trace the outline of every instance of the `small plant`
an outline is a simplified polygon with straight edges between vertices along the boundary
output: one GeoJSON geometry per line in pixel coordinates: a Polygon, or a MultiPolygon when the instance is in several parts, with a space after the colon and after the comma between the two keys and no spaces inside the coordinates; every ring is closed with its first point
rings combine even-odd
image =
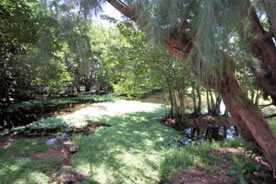
{"type": "Polygon", "coordinates": [[[233,154],[232,159],[235,165],[230,166],[229,169],[230,171],[226,174],[229,176],[238,176],[238,181],[236,181],[240,184],[248,184],[248,182],[246,180],[246,175],[247,175],[252,172],[260,170],[261,165],[249,165],[247,161],[245,160],[240,159],[240,160],[234,155],[233,154]]]}

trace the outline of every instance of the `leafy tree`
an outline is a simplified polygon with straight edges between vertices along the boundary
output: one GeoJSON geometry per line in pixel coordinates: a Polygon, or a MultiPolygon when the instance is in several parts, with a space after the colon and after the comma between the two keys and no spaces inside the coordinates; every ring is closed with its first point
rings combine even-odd
{"type": "Polygon", "coordinates": [[[35,31],[38,29],[36,22],[37,23],[33,16],[32,7],[36,5],[34,1],[30,0],[26,0],[12,1],[5,0],[0,2],[0,57],[0,79],[1,83],[0,96],[0,101],[7,103],[10,101],[10,97],[20,96],[22,97],[21,93],[18,89],[23,89],[23,86],[27,85],[30,81],[24,76],[22,81],[19,77],[26,75],[24,70],[31,67],[27,63],[19,62],[23,59],[21,56],[30,51],[32,47],[36,41],[38,36],[35,31]],[[15,94],[18,92],[20,94],[15,94]]]}
{"type": "MultiPolygon", "coordinates": [[[[253,73],[256,78],[260,78],[261,88],[273,98],[273,90],[275,86],[271,79],[274,81],[275,65],[275,45],[272,39],[275,39],[274,28],[275,22],[273,18],[274,14],[271,10],[266,10],[269,24],[272,30],[268,36],[265,30],[260,23],[260,20],[253,5],[256,2],[266,7],[270,6],[275,8],[275,3],[270,1],[202,1],[189,1],[185,0],[165,1],[129,1],[107,0],[110,4],[130,19],[136,22],[146,31],[154,36],[164,44],[168,50],[180,59],[190,64],[196,74],[200,76],[202,85],[207,88],[213,88],[221,95],[226,106],[237,126],[243,138],[261,147],[265,156],[270,163],[274,171],[276,167],[276,136],[269,127],[260,110],[253,104],[249,101],[248,97],[241,88],[235,76],[235,65],[237,57],[231,53],[228,47],[229,41],[234,33],[233,30],[237,30],[240,40],[243,40],[245,48],[240,47],[241,50],[245,49],[250,51],[249,57],[254,58],[260,58],[259,61],[265,74],[259,76],[256,69],[252,64],[253,73]]],[[[86,9],[93,7],[91,3],[86,9]]],[[[81,2],[88,2],[84,0],[81,2]]]]}

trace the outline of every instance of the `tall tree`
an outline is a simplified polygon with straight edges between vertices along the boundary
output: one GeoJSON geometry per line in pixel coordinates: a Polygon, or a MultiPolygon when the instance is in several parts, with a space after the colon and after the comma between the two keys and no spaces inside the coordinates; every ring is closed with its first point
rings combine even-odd
{"type": "Polygon", "coordinates": [[[174,8],[179,4],[186,10],[193,7],[190,11],[183,12],[172,17],[167,16],[168,21],[164,21],[160,30],[166,33],[162,38],[168,50],[185,62],[190,61],[195,70],[201,77],[201,82],[204,87],[209,88],[213,88],[220,93],[228,110],[235,121],[243,138],[247,141],[255,142],[261,147],[265,156],[270,163],[274,172],[276,167],[276,136],[269,127],[260,110],[255,105],[251,103],[247,96],[240,87],[235,75],[235,60],[231,57],[231,53],[227,53],[227,50],[218,38],[224,30],[220,21],[216,22],[208,17],[211,14],[217,16],[225,15],[229,16],[229,9],[225,9],[224,4],[217,4],[212,1],[196,1],[190,2],[184,1],[164,2],[148,2],[136,1],[127,5],[121,1],[115,0],[108,0],[109,3],[126,16],[135,21],[142,27],[147,28],[146,22],[155,18],[160,18],[160,21],[165,20],[156,15],[157,9],[162,6],[166,6],[167,10],[161,9],[170,15],[176,13],[171,11],[170,7],[174,8]],[[215,44],[213,48],[206,44],[208,41],[215,44]],[[155,6],[143,6],[148,4],[153,3],[155,6]],[[172,25],[168,22],[173,20],[172,25]],[[149,10],[155,10],[151,12],[149,10]]]}

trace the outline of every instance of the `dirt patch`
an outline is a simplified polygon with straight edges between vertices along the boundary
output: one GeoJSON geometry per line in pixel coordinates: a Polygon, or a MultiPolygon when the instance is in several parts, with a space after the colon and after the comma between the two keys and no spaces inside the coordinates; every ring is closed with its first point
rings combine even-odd
{"type": "MultiPolygon", "coordinates": [[[[232,148],[221,148],[216,150],[215,149],[214,153],[218,153],[222,156],[223,160],[220,164],[216,165],[216,172],[210,172],[206,171],[203,167],[199,167],[189,170],[188,170],[181,168],[179,169],[180,175],[172,178],[168,183],[173,184],[231,184],[236,183],[238,177],[234,176],[227,176],[226,174],[229,170],[229,166],[233,165],[232,156],[233,154],[237,155],[241,155],[243,154],[243,150],[242,149],[232,148]]],[[[275,184],[276,182],[272,177],[267,171],[266,165],[262,165],[262,170],[257,173],[255,171],[254,175],[250,174],[249,179],[250,183],[257,184],[275,184]]],[[[258,164],[256,163],[263,164],[257,160],[252,158],[253,159],[249,159],[249,163],[252,164],[258,164]]]]}
{"type": "Polygon", "coordinates": [[[36,153],[30,157],[34,159],[41,159],[41,160],[49,158],[57,158],[61,159],[61,164],[58,170],[52,174],[51,175],[52,181],[54,181],[58,183],[75,183],[80,182],[85,179],[85,177],[90,173],[80,174],[73,171],[72,170],[72,154],[77,151],[73,151],[73,153],[71,148],[75,147],[72,142],[68,140],[69,141],[59,141],[52,146],[47,152],[42,152],[36,153]]]}
{"type": "MultiPolygon", "coordinates": [[[[58,158],[62,161],[61,162],[59,169],[55,172],[49,176],[54,181],[58,183],[72,183],[81,182],[89,173],[80,174],[73,171],[72,170],[72,154],[77,151],[75,151],[77,146],[73,145],[73,143],[69,140],[65,141],[58,141],[50,147],[48,151],[46,152],[37,152],[30,156],[30,158],[35,159],[44,160],[42,159],[53,158],[58,158]]],[[[19,140],[26,139],[26,137],[17,135],[7,135],[9,136],[4,136],[0,137],[0,148],[5,148],[10,144],[15,141],[19,140]]],[[[27,138],[30,139],[34,139],[46,141],[50,138],[49,136],[41,137],[27,138]]]]}
{"type": "Polygon", "coordinates": [[[71,157],[72,153],[70,153],[69,148],[72,144],[73,145],[71,141],[67,141],[65,142],[59,142],[55,144],[46,152],[41,152],[35,153],[35,154],[31,156],[36,159],[41,159],[54,158],[52,157],[58,158],[62,160],[61,164],[61,168],[65,166],[72,166],[72,162],[71,157]]]}
{"type": "Polygon", "coordinates": [[[169,183],[176,184],[228,184],[235,183],[236,179],[235,177],[231,177],[227,176],[226,175],[227,170],[223,167],[221,167],[219,171],[217,173],[213,174],[211,172],[211,174],[198,168],[192,169],[193,170],[188,170],[180,169],[181,175],[180,177],[176,178],[175,178],[169,183]]]}

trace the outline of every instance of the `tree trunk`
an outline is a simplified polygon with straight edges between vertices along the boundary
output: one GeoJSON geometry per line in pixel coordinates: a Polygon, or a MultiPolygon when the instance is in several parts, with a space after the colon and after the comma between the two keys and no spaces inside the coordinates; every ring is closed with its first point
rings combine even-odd
{"type": "Polygon", "coordinates": [[[201,100],[200,87],[197,83],[196,89],[198,97],[198,102],[197,113],[200,114],[201,112],[201,102],[202,104],[201,100]]]}
{"type": "Polygon", "coordinates": [[[211,108],[209,96],[209,91],[207,88],[206,92],[206,96],[207,106],[208,113],[211,112],[211,108]]]}
{"type": "MultiPolygon", "coordinates": [[[[238,30],[242,40],[246,43],[253,55],[257,58],[260,63],[262,70],[263,70],[261,74],[257,73],[257,71],[253,71],[257,77],[255,82],[264,92],[264,96],[270,95],[272,99],[274,105],[276,106],[276,48],[272,38],[273,38],[273,34],[266,32],[262,26],[258,17],[255,9],[251,5],[250,0],[243,1],[245,4],[241,10],[239,11],[240,13],[241,20],[249,16],[250,26],[246,25],[248,21],[239,21],[240,23],[238,30]]],[[[276,20],[272,20],[274,21],[269,21],[269,26],[272,28],[271,33],[276,27],[276,20]]],[[[266,9],[267,7],[269,1],[265,1],[266,9]]],[[[270,3],[274,3],[271,0],[270,3]]],[[[274,39],[276,36],[274,34],[274,39]]]]}
{"type": "Polygon", "coordinates": [[[220,86],[218,90],[221,94],[226,107],[230,113],[236,124],[243,138],[247,141],[251,141],[250,139],[254,138],[262,149],[264,155],[271,165],[274,171],[276,167],[276,137],[272,130],[267,123],[262,113],[257,106],[254,105],[242,91],[238,83],[233,75],[227,75],[225,79],[221,81],[220,86]]]}
{"type": "Polygon", "coordinates": [[[173,96],[171,87],[170,82],[168,78],[166,78],[168,89],[170,102],[171,106],[170,104],[171,108],[170,106],[169,118],[173,118],[174,112],[174,111],[173,96]]]}
{"type": "Polygon", "coordinates": [[[198,110],[196,102],[195,86],[193,84],[192,87],[192,96],[193,104],[194,112],[193,112],[196,116],[198,114],[198,110]]]}

